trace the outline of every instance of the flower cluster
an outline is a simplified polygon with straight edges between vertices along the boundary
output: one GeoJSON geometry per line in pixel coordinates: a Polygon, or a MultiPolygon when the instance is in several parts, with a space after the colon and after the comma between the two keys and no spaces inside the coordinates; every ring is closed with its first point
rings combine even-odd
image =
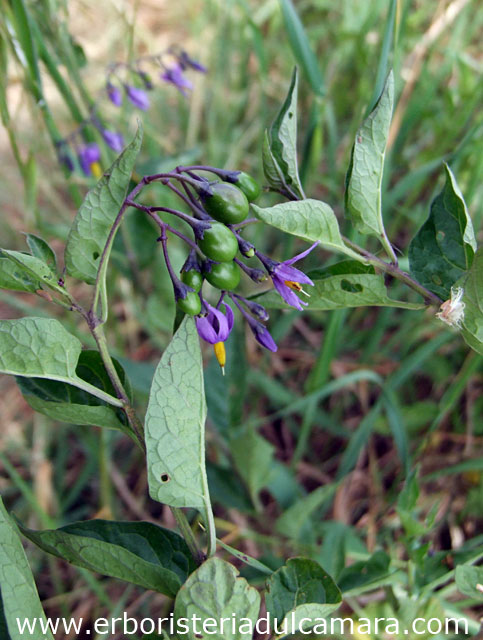
{"type": "Polygon", "coordinates": [[[124,148],[124,140],[122,134],[105,125],[105,119],[100,115],[99,104],[104,95],[116,107],[122,106],[125,96],[134,107],[146,111],[150,105],[149,93],[154,87],[151,77],[145,69],[148,64],[158,69],[160,80],[175,87],[186,97],[188,91],[194,86],[184,73],[190,69],[200,72],[206,72],[205,66],[190,57],[184,50],[173,46],[165,52],[151,56],[142,57],[130,64],[124,63],[113,63],[108,68],[105,90],[92,107],[89,115],[76,130],[57,143],[57,152],[59,163],[69,172],[74,171],[77,165],[85,176],[99,178],[102,174],[101,163],[101,147],[95,140],[94,129],[108,147],[118,154],[124,148]]]}
{"type": "Polygon", "coordinates": [[[260,194],[260,187],[248,174],[238,171],[229,171],[201,165],[185,167],[177,167],[175,171],[144,177],[145,184],[158,181],[167,186],[190,210],[189,214],[176,209],[160,206],[146,206],[128,199],[128,204],[149,214],[162,230],[158,240],[162,245],[166,264],[173,286],[174,294],[178,309],[194,317],[199,336],[214,347],[216,357],[223,371],[226,363],[225,343],[234,326],[234,307],[238,309],[258,343],[272,352],[277,351],[277,346],[265,324],[269,318],[267,310],[255,300],[244,297],[235,292],[243,273],[256,283],[271,279],[274,287],[285,303],[299,310],[307,303],[299,298],[297,293],[309,295],[301,286],[314,284],[307,275],[292,265],[304,258],[316,247],[316,243],[297,255],[280,263],[259,251],[242,235],[245,225],[257,220],[247,218],[250,202],[260,194]],[[168,234],[176,235],[190,247],[189,254],[179,274],[175,273],[170,261],[168,249],[168,234]],[[160,212],[176,216],[191,227],[192,238],[171,226],[160,217],[160,212]],[[217,302],[213,305],[204,298],[203,288],[205,281],[220,292],[217,302]],[[257,260],[262,268],[250,266],[242,259],[257,260]],[[207,179],[201,172],[214,174],[215,179],[207,179]]]}

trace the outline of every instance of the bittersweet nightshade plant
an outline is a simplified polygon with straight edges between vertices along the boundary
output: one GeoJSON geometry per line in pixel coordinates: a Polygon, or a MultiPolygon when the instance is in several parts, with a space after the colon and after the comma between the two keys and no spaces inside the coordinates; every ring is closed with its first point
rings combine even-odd
{"type": "Polygon", "coordinates": [[[166,69],[160,76],[162,80],[166,82],[175,86],[179,90],[182,95],[187,96],[187,90],[193,90],[193,83],[183,74],[183,68],[179,64],[175,64],[174,66],[166,68],[166,69]]]}
{"type": "Polygon", "coordinates": [[[101,172],[99,164],[101,157],[100,147],[96,143],[88,143],[90,144],[83,145],[78,148],[77,153],[79,163],[84,174],[87,176],[93,175],[98,178],[101,172]]]}
{"type": "Polygon", "coordinates": [[[224,311],[223,313],[218,306],[217,309],[208,303],[204,303],[208,311],[207,315],[196,318],[196,326],[198,333],[202,339],[214,346],[214,351],[219,364],[223,372],[226,362],[226,353],[224,344],[228,337],[233,327],[234,321],[234,315],[230,306],[223,302],[222,304],[224,311]]]}

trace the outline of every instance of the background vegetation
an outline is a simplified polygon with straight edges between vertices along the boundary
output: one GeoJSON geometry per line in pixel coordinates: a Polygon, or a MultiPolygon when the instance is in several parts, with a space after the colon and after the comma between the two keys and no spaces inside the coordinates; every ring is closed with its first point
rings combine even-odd
{"type": "MultiPolygon", "coordinates": [[[[364,559],[381,548],[406,572],[407,593],[415,593],[451,569],[455,553],[466,553],[483,542],[483,408],[481,359],[428,312],[365,308],[308,315],[293,311],[272,313],[270,331],[280,346],[276,354],[263,353],[240,325],[228,343],[227,376],[222,378],[209,348],[206,353],[209,477],[219,534],[225,541],[276,568],[288,556],[302,552],[318,560],[335,578],[347,563],[364,559]],[[395,506],[409,468],[418,468],[419,499],[395,506]],[[425,546],[438,559],[426,569],[411,553],[425,546]],[[404,465],[395,446],[403,432],[409,434],[410,452],[404,465]],[[420,573],[411,577],[408,559],[420,573]]],[[[111,3],[74,0],[68,2],[28,2],[45,43],[61,59],[60,71],[84,114],[90,98],[103,89],[106,65],[179,44],[207,66],[208,74],[195,77],[195,88],[188,100],[160,82],[152,93],[152,106],[143,117],[146,134],[139,175],[193,161],[247,171],[262,182],[261,139],[286,93],[294,63],[300,67],[299,140],[301,170],[306,194],[328,201],[342,220],[344,179],[354,135],[385,74],[386,57],[395,70],[397,103],[392,125],[385,174],[385,218],[388,234],[402,251],[427,216],[430,202],[443,185],[442,162],[448,162],[457,178],[477,230],[482,227],[482,52],[478,47],[483,21],[475,0],[455,0],[451,2],[324,0],[295,2],[312,52],[301,50],[290,16],[276,0],[193,0],[111,3]],[[67,60],[61,42],[68,28],[78,46],[76,59],[67,60]],[[395,9],[394,53],[384,51],[392,32],[386,25],[395,9]]],[[[12,379],[0,378],[0,491],[9,507],[29,527],[53,527],[93,516],[151,520],[173,527],[169,512],[148,499],[142,458],[129,439],[116,432],[56,423],[30,410],[12,379]]],[[[61,248],[76,210],[76,191],[82,194],[92,183],[77,172],[67,179],[56,159],[41,108],[25,85],[22,63],[10,63],[4,85],[11,120],[0,134],[1,173],[0,192],[2,246],[24,250],[23,232],[35,232],[61,248]]],[[[157,232],[131,214],[113,257],[109,342],[141,397],[146,399],[154,367],[171,335],[174,316],[171,288],[155,241],[157,232]]],[[[169,600],[108,579],[100,580],[29,548],[29,556],[47,615],[113,615],[124,608],[137,613],[169,607],[169,600]]],[[[0,318],[52,314],[52,309],[31,294],[0,293],[0,318]]],[[[76,127],[72,114],[41,61],[45,95],[56,127],[63,137],[76,127]]],[[[274,230],[257,225],[250,240],[282,260],[301,248],[274,230]]],[[[355,598],[345,605],[348,616],[384,612],[376,583],[367,601],[355,598]]],[[[118,111],[107,105],[103,114],[129,137],[139,113],[128,107],[118,111]]],[[[319,252],[306,261],[311,268],[326,265],[332,258],[319,252]]],[[[471,598],[466,609],[475,621],[482,612],[471,598]]],[[[68,329],[90,343],[64,312],[68,329]]],[[[280,201],[273,193],[264,195],[263,205],[280,201]]],[[[168,198],[162,189],[152,197],[168,198]]]]}

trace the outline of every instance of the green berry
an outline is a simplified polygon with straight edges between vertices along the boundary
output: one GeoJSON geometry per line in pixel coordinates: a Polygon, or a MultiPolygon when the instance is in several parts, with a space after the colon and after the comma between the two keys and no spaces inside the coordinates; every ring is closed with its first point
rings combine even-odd
{"type": "Polygon", "coordinates": [[[247,198],[243,191],[236,186],[225,182],[210,184],[209,192],[202,194],[202,199],[203,205],[207,213],[213,218],[226,224],[235,224],[241,222],[247,217],[249,210],[249,203],[247,198]]]}
{"type": "Polygon", "coordinates": [[[177,305],[180,310],[189,315],[194,316],[199,314],[201,310],[201,301],[199,295],[195,292],[189,290],[185,298],[179,298],[177,301],[177,305]]]}
{"type": "Polygon", "coordinates": [[[198,292],[201,290],[203,282],[203,277],[200,272],[194,269],[187,271],[183,271],[181,274],[181,281],[196,291],[194,292],[198,292]]]}
{"type": "Polygon", "coordinates": [[[259,196],[261,192],[261,188],[257,181],[248,174],[244,172],[240,172],[237,177],[236,187],[244,193],[248,201],[251,202],[255,201],[259,196]]]}
{"type": "Polygon", "coordinates": [[[238,249],[238,242],[233,232],[224,225],[218,222],[213,222],[210,227],[204,231],[203,237],[198,241],[198,245],[206,256],[211,259],[218,262],[230,262],[236,256],[238,249]]]}
{"type": "Polygon", "coordinates": [[[235,262],[231,262],[211,263],[209,269],[205,274],[206,279],[210,284],[219,289],[231,291],[237,287],[240,281],[241,274],[239,266],[235,262]]]}

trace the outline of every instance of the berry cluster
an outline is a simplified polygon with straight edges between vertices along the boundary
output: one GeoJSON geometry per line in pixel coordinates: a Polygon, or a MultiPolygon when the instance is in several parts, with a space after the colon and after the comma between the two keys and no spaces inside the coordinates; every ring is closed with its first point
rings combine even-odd
{"type": "Polygon", "coordinates": [[[225,365],[225,353],[224,344],[233,327],[233,310],[226,300],[227,296],[245,318],[257,341],[272,352],[278,349],[264,323],[269,317],[265,308],[254,300],[249,300],[234,292],[240,281],[242,272],[258,284],[271,277],[274,286],[286,303],[300,310],[304,304],[294,292],[307,293],[301,288],[303,284],[313,285],[312,281],[302,272],[291,265],[305,256],[318,244],[313,245],[302,253],[284,262],[275,261],[258,251],[242,234],[244,226],[257,220],[247,218],[251,202],[260,195],[261,187],[250,175],[240,171],[230,171],[207,166],[177,167],[174,172],[144,177],[136,193],[145,185],[158,180],[173,191],[190,209],[190,215],[176,209],[159,206],[145,206],[128,197],[127,204],[146,212],[154,219],[161,229],[159,240],[162,245],[166,264],[172,282],[176,304],[181,311],[196,318],[198,333],[204,340],[214,345],[216,355],[221,367],[225,365]],[[168,232],[178,236],[191,248],[178,277],[171,264],[167,246],[168,232]],[[193,238],[188,237],[159,218],[158,212],[171,213],[186,222],[192,228],[193,238]],[[204,280],[220,291],[220,297],[214,307],[204,299],[202,289],[204,280]],[[248,266],[242,258],[257,260],[262,268],[248,266]],[[199,171],[211,174],[215,179],[209,179],[200,175],[199,171]]]}

